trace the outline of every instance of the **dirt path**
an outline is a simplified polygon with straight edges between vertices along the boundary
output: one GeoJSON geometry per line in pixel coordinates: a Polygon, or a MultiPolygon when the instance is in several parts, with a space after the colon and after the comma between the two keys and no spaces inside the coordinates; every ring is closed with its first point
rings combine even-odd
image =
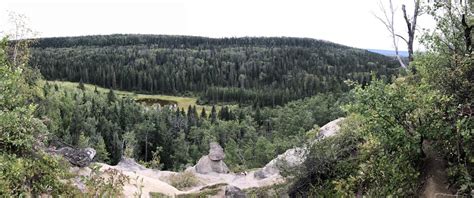
{"type": "Polygon", "coordinates": [[[423,144],[423,149],[426,155],[426,158],[424,162],[423,176],[425,179],[424,185],[421,192],[420,197],[428,198],[447,197],[457,197],[454,193],[450,191],[447,184],[448,178],[446,171],[446,166],[447,162],[439,156],[428,141],[424,141],[423,144]]]}

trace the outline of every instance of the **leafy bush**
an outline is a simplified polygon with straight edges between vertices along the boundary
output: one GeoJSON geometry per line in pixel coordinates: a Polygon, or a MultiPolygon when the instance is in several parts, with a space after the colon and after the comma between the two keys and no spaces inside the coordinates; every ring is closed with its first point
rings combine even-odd
{"type": "Polygon", "coordinates": [[[190,193],[183,194],[177,195],[177,198],[194,198],[209,197],[216,196],[219,192],[223,190],[224,187],[228,185],[227,183],[218,183],[209,186],[205,186],[200,189],[199,190],[198,192],[190,193]]]}
{"type": "MultiPolygon", "coordinates": [[[[345,178],[354,173],[357,168],[358,162],[356,155],[358,145],[361,143],[361,139],[360,134],[355,131],[349,130],[346,123],[337,135],[320,140],[311,146],[302,167],[290,170],[286,170],[282,173],[287,176],[294,176],[295,178],[290,185],[288,191],[290,196],[313,197],[336,196],[337,194],[334,181],[345,178]]],[[[350,117],[343,122],[349,122],[355,125],[354,121],[350,117]]]]}
{"type": "Polygon", "coordinates": [[[63,195],[70,195],[75,191],[68,183],[60,180],[68,178],[66,163],[61,163],[59,159],[48,155],[41,151],[43,141],[48,132],[45,126],[39,119],[34,116],[36,105],[30,103],[37,97],[35,83],[28,84],[24,72],[29,70],[23,63],[18,65],[13,65],[6,59],[7,47],[7,43],[5,38],[0,43],[0,154],[0,197],[23,197],[38,196],[44,194],[56,196],[63,195]]]}
{"type": "Polygon", "coordinates": [[[61,195],[70,196],[77,193],[77,189],[74,189],[70,183],[65,181],[61,181],[60,179],[70,178],[70,176],[67,172],[67,164],[62,162],[55,157],[40,153],[37,158],[21,157],[14,155],[0,154],[0,197],[20,196],[27,196],[44,194],[48,194],[56,196],[61,195]]]}
{"type": "Polygon", "coordinates": [[[256,198],[256,197],[260,198],[273,197],[284,197],[288,195],[288,185],[284,183],[280,183],[282,184],[277,184],[269,186],[257,187],[245,189],[244,190],[248,197],[256,198]]]}
{"type": "Polygon", "coordinates": [[[91,173],[87,176],[83,176],[81,180],[85,183],[87,190],[86,197],[116,197],[121,196],[123,192],[123,188],[129,181],[129,177],[123,174],[118,170],[110,168],[103,171],[104,172],[100,171],[100,166],[96,165],[91,168],[92,169],[91,173]]]}
{"type": "Polygon", "coordinates": [[[186,188],[195,186],[197,185],[199,181],[197,177],[196,177],[194,173],[187,171],[184,172],[171,175],[170,174],[169,180],[171,185],[181,190],[186,188]]]}
{"type": "Polygon", "coordinates": [[[334,181],[336,191],[345,196],[352,196],[356,193],[362,193],[370,197],[383,197],[388,195],[403,196],[415,196],[418,185],[419,172],[412,164],[412,163],[406,156],[395,153],[391,154],[387,154],[383,152],[383,148],[378,142],[369,140],[360,147],[358,159],[359,163],[355,168],[351,175],[345,177],[345,178],[334,181]]]}

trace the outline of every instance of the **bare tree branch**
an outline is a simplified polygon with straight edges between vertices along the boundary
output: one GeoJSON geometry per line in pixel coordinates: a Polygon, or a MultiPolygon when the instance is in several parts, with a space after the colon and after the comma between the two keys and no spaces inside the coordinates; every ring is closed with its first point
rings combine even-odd
{"type": "Polygon", "coordinates": [[[408,40],[402,36],[398,34],[395,35],[400,38],[406,42],[406,44],[408,44],[408,40]]]}
{"type": "MultiPolygon", "coordinates": [[[[395,19],[394,21],[395,10],[393,6],[392,0],[389,0],[389,9],[386,9],[381,0],[379,0],[379,7],[381,10],[383,14],[384,18],[381,17],[374,14],[376,18],[384,24],[390,34],[391,35],[394,48],[397,59],[398,60],[401,67],[406,68],[406,66],[399,54],[398,48],[397,37],[401,37],[395,33],[394,23],[395,19]]],[[[400,38],[404,39],[405,41],[407,40],[402,37],[400,38]]]]}

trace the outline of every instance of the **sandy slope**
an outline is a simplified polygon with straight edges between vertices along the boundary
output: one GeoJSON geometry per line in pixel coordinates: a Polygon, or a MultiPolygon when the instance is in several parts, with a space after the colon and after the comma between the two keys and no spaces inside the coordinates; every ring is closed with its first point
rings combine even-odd
{"type": "MultiPolygon", "coordinates": [[[[167,183],[167,177],[173,174],[177,174],[176,172],[166,171],[159,171],[145,168],[132,160],[128,159],[125,159],[116,166],[111,166],[106,164],[98,163],[102,166],[101,170],[105,170],[111,168],[119,170],[130,178],[130,183],[124,187],[124,193],[125,197],[132,197],[137,194],[139,194],[139,190],[138,186],[142,185],[142,197],[149,197],[149,192],[157,192],[171,196],[181,194],[196,192],[206,186],[210,186],[215,184],[224,183],[238,187],[242,189],[272,185],[285,181],[279,174],[271,177],[260,180],[257,180],[253,175],[254,171],[250,172],[246,175],[240,175],[231,173],[229,174],[216,174],[218,173],[203,174],[195,173],[201,184],[186,191],[181,191],[167,183]]],[[[192,169],[187,171],[193,171],[192,169]]]]}
{"type": "MultiPolygon", "coordinates": [[[[173,197],[175,195],[196,192],[206,186],[222,183],[235,186],[241,189],[243,189],[268,186],[284,182],[284,178],[278,172],[267,174],[267,177],[263,179],[258,179],[254,177],[254,173],[262,169],[249,172],[245,175],[231,173],[227,174],[210,173],[206,174],[200,174],[195,172],[194,167],[189,168],[185,171],[192,171],[199,180],[199,185],[184,191],[179,190],[167,183],[170,175],[177,174],[176,172],[166,171],[160,171],[146,168],[136,162],[132,159],[124,158],[120,163],[115,166],[99,163],[102,167],[102,171],[110,168],[119,170],[130,178],[130,183],[124,187],[124,197],[135,197],[140,194],[143,197],[149,197],[149,192],[158,192],[173,197]],[[141,189],[141,193],[140,192],[140,186],[144,186],[141,189]]],[[[327,124],[320,129],[320,134],[322,138],[334,135],[339,129],[339,122],[343,120],[343,117],[327,124]]],[[[72,171],[84,175],[91,169],[85,168],[80,169],[76,168],[72,171]]],[[[285,160],[289,160],[285,158],[297,157],[294,153],[286,152],[288,156],[284,156],[285,160]]],[[[281,155],[276,158],[282,158],[281,155]]]]}

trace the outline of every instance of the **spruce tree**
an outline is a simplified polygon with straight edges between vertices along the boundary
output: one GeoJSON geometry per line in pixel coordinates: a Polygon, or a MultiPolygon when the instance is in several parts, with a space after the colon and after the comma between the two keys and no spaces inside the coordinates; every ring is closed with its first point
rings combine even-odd
{"type": "Polygon", "coordinates": [[[107,96],[107,98],[109,103],[112,103],[116,101],[116,99],[117,99],[115,94],[113,90],[111,89],[110,88],[107,96]]]}
{"type": "Polygon", "coordinates": [[[77,88],[83,91],[85,90],[85,87],[83,83],[82,79],[81,79],[77,88]]]}
{"type": "Polygon", "coordinates": [[[217,119],[217,114],[216,110],[215,105],[213,105],[211,110],[210,119],[211,119],[211,123],[216,123],[217,119]]]}
{"type": "Polygon", "coordinates": [[[207,117],[206,111],[205,108],[202,108],[200,117],[202,118],[200,119],[206,119],[207,117]]]}

